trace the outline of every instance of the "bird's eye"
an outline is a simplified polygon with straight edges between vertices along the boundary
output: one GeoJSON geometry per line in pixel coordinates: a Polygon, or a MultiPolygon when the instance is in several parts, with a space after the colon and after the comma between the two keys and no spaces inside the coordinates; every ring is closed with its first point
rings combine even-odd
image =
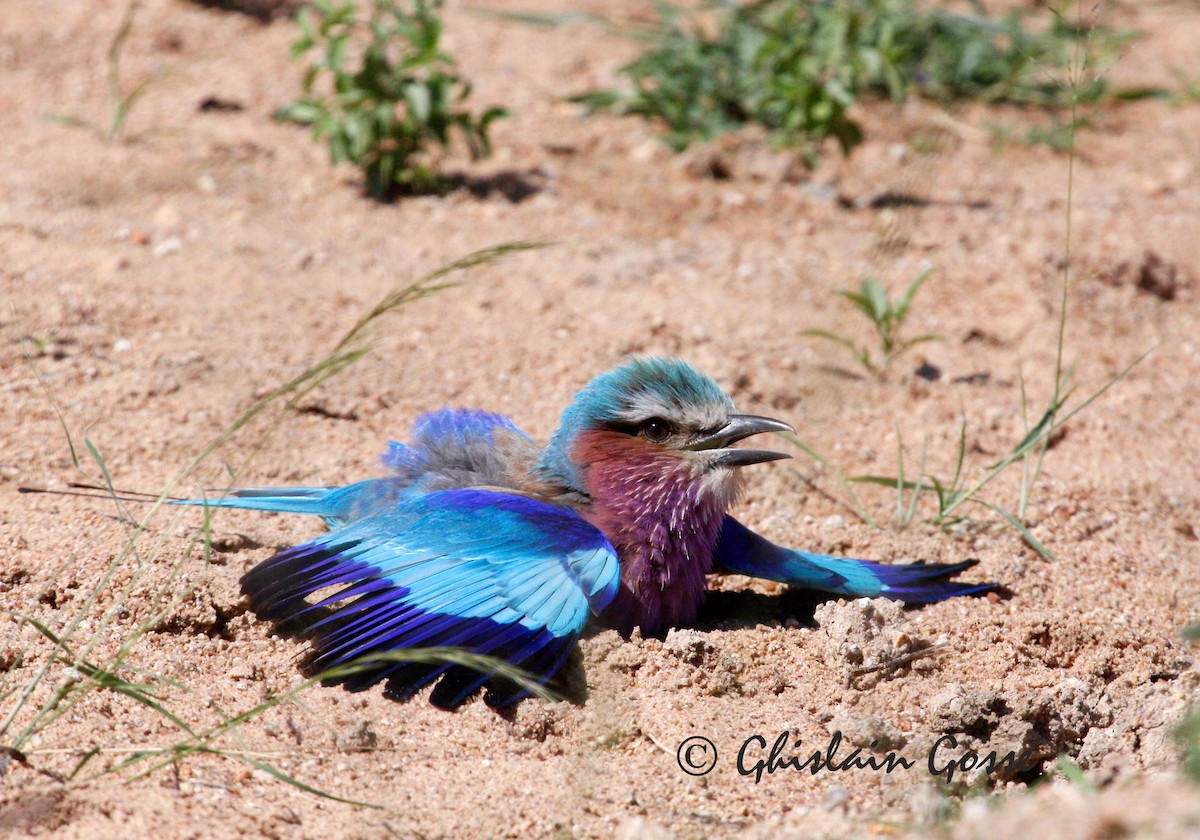
{"type": "Polygon", "coordinates": [[[670,424],[666,421],[659,418],[651,418],[643,423],[640,432],[649,441],[653,443],[661,443],[667,439],[670,435],[672,430],[670,424]]]}

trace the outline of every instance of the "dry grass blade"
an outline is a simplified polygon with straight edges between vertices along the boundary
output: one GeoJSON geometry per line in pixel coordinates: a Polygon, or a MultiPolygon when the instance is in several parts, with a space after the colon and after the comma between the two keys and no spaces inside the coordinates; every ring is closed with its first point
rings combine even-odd
{"type": "Polygon", "coordinates": [[[783,432],[779,432],[780,437],[787,441],[833,472],[847,496],[854,511],[869,527],[874,528],[878,527],[868,511],[854,492],[847,477],[835,466],[826,459],[821,456],[811,447],[794,435],[783,432]]]}
{"type": "MultiPolygon", "coordinates": [[[[326,356],[246,409],[216,437],[156,495],[140,498],[151,506],[139,520],[132,519],[122,506],[129,497],[117,491],[101,449],[87,436],[80,450],[45,383],[38,377],[60,419],[75,468],[87,478],[88,486],[110,496],[131,528],[126,541],[88,591],[78,608],[53,629],[33,616],[8,613],[14,623],[9,641],[17,640],[23,627],[33,628],[34,638],[22,652],[21,665],[4,671],[0,687],[0,743],[16,754],[25,755],[24,746],[93,692],[106,692],[132,700],[187,736],[182,742],[138,755],[86,778],[118,772],[155,755],[167,757],[147,772],[198,753],[225,754],[212,745],[217,738],[235,732],[239,725],[330,674],[321,675],[282,696],[233,717],[216,710],[222,722],[205,730],[165,699],[170,690],[192,693],[188,687],[155,673],[143,671],[126,662],[144,637],[193,590],[177,584],[199,543],[206,559],[210,550],[209,510],[200,532],[191,538],[180,558],[138,606],[146,618],[124,631],[114,650],[100,662],[91,655],[104,643],[111,648],[112,627],[183,519],[178,515],[148,546],[144,544],[149,525],[180,485],[229,440],[273,404],[282,403],[279,413],[264,431],[261,443],[302,398],[371,351],[371,329],[379,320],[406,305],[455,285],[446,277],[521,251],[542,247],[548,243],[520,241],[482,249],[450,263],[389,294],[357,320],[326,356]],[[93,477],[78,458],[85,450],[100,474],[93,477]],[[52,687],[48,680],[57,665],[63,677],[52,687]],[[122,586],[112,589],[117,576],[128,576],[122,586]],[[129,680],[121,673],[140,673],[139,680],[129,680]],[[108,603],[104,610],[97,609],[102,593],[108,603]],[[20,672],[25,682],[12,685],[20,672]]],[[[504,665],[456,651],[412,652],[407,661],[426,656],[486,669],[526,686],[529,677],[504,665]]],[[[242,757],[250,765],[307,792],[350,802],[311,787],[262,762],[242,757]]],[[[98,747],[85,753],[70,776],[75,777],[104,749],[98,747]]],[[[547,697],[544,691],[530,687],[532,693],[547,697]]]]}
{"type": "Polygon", "coordinates": [[[95,778],[124,771],[147,760],[160,759],[130,778],[135,779],[150,775],[191,755],[200,754],[218,755],[247,763],[305,791],[339,801],[360,805],[379,806],[343,798],[301,783],[282,771],[248,757],[244,751],[225,751],[212,746],[219,738],[234,732],[241,726],[293,698],[314,685],[375,669],[382,663],[412,663],[458,665],[489,673],[499,678],[512,681],[532,695],[550,701],[560,700],[558,696],[524,671],[502,660],[455,648],[431,647],[419,649],[371,654],[316,674],[292,689],[274,696],[239,714],[228,716],[219,724],[201,733],[190,733],[193,737],[163,747],[142,749],[124,760],[89,777],[95,778]]]}

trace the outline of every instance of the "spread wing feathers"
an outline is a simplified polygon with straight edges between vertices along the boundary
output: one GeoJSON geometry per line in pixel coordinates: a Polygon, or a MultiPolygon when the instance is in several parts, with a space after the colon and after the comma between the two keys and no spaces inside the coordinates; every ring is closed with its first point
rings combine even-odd
{"type": "Polygon", "coordinates": [[[975,565],[974,560],[953,564],[924,564],[892,565],[863,560],[839,558],[785,548],[770,542],[727,515],[714,556],[714,564],[728,571],[782,582],[791,585],[849,597],[882,597],[908,602],[935,602],[957,596],[980,594],[997,589],[994,583],[973,584],[948,580],[953,576],[975,565]]]}
{"type": "MultiPolygon", "coordinates": [[[[242,588],[260,618],[281,621],[312,640],[306,667],[315,673],[376,654],[430,647],[451,647],[505,661],[544,683],[560,668],[589,616],[602,610],[614,597],[620,575],[615,551],[604,534],[569,510],[524,496],[491,490],[455,489],[407,499],[385,511],[278,554],[251,570],[242,578],[242,588]]],[[[488,704],[505,706],[526,694],[519,686],[493,675],[450,663],[400,662],[391,659],[336,681],[356,691],[386,680],[388,695],[406,697],[441,676],[431,698],[436,705],[453,709],[489,680],[488,704]]]]}

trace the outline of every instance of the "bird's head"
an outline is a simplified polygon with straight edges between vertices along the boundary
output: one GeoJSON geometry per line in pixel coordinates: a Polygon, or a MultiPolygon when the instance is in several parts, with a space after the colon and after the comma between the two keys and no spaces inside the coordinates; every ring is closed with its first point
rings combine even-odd
{"type": "Polygon", "coordinates": [[[736,488],[736,467],[791,457],[785,454],[762,450],[731,448],[737,441],[767,431],[795,431],[787,423],[764,417],[736,413],[732,399],[710,378],[678,359],[638,358],[592,379],[565,411],[536,469],[541,477],[582,493],[588,493],[588,470],[599,452],[619,452],[624,461],[651,464],[687,464],[695,476],[731,498],[736,488]]]}

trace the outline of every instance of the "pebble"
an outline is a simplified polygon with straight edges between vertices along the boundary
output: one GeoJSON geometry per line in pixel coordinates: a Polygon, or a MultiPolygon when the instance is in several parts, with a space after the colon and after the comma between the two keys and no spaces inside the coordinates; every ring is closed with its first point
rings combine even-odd
{"type": "Polygon", "coordinates": [[[180,252],[182,245],[181,240],[177,237],[173,236],[165,239],[154,246],[153,253],[155,257],[162,257],[180,252]]]}
{"type": "Polygon", "coordinates": [[[849,791],[844,787],[840,785],[835,785],[830,787],[825,796],[823,806],[828,811],[832,811],[846,804],[850,797],[849,791]]]}

